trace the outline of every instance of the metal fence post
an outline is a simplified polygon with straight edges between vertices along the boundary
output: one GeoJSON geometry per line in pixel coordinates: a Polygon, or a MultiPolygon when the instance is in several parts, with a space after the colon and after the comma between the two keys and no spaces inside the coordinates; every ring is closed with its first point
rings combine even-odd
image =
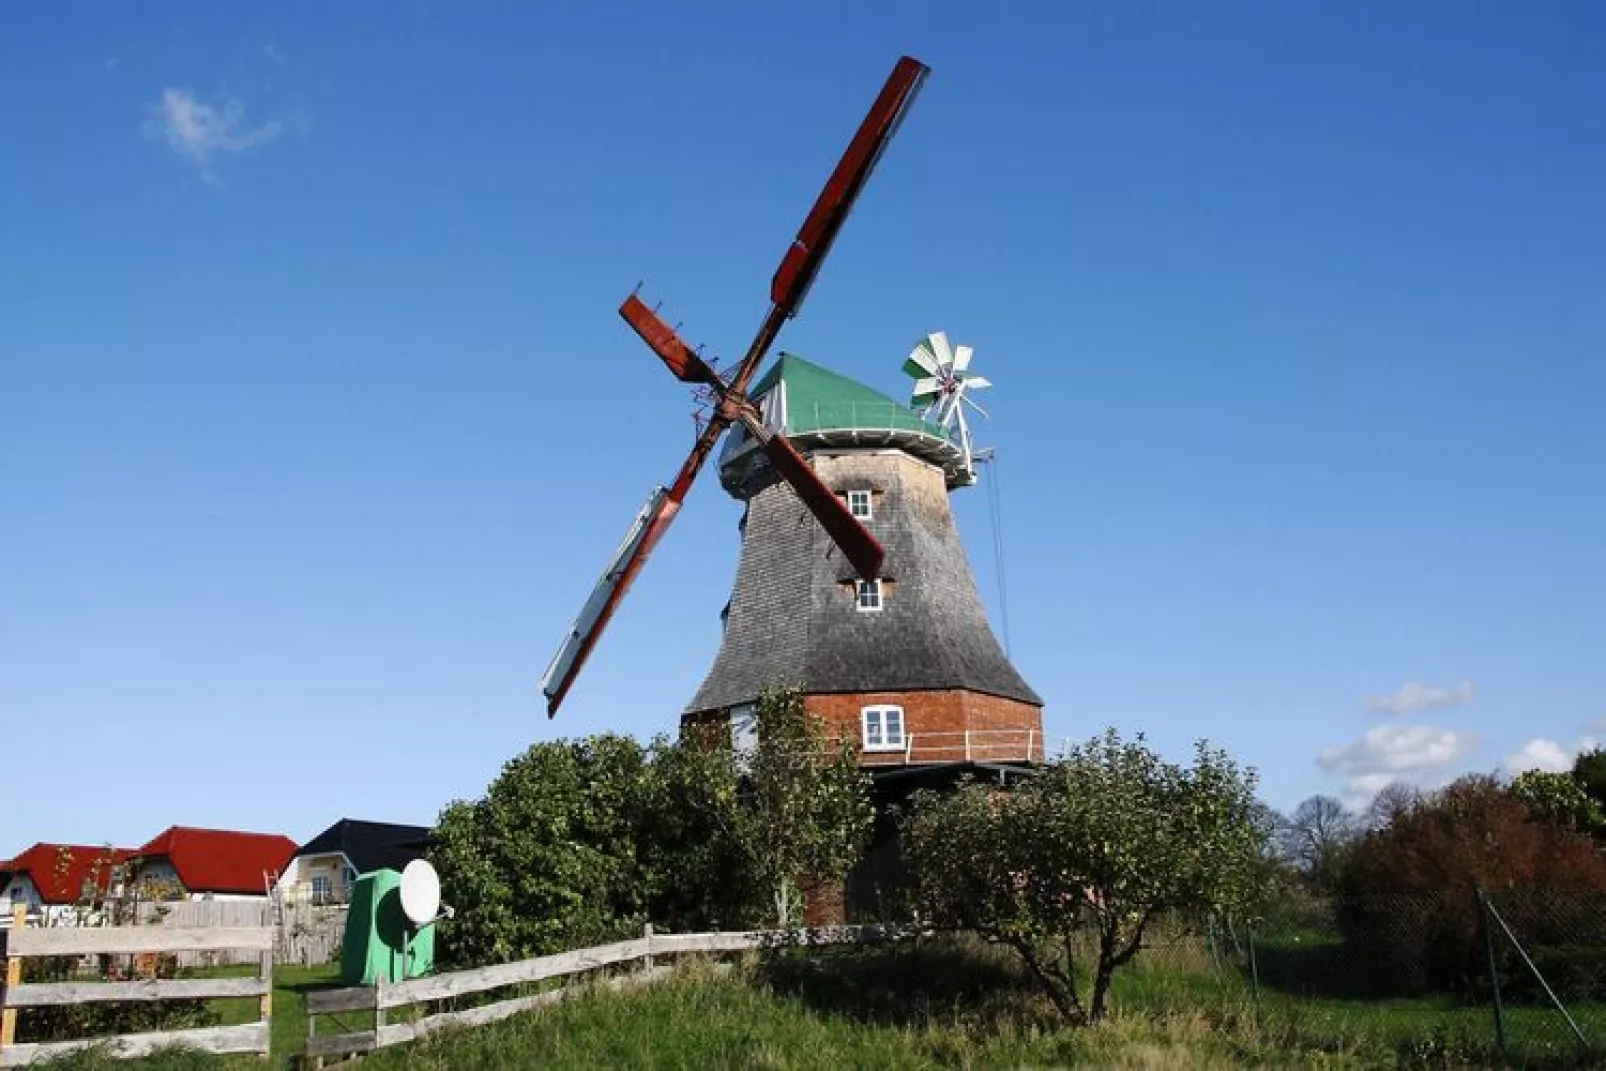
{"type": "Polygon", "coordinates": [[[1507,1052],[1507,1040],[1505,1016],[1500,989],[1490,916],[1490,910],[1485,891],[1478,886],[1474,891],[1479,913],[1493,1002],[1495,1036],[1498,1050],[1503,1058],[1507,1052]]]}
{"type": "Polygon", "coordinates": [[[1493,907],[1485,898],[1486,923],[1490,919],[1497,924],[1532,975],[1539,983],[1550,1002],[1561,1015],[1582,1047],[1589,1050],[1590,1042],[1568,1010],[1529,956],[1522,944],[1493,907]]]}

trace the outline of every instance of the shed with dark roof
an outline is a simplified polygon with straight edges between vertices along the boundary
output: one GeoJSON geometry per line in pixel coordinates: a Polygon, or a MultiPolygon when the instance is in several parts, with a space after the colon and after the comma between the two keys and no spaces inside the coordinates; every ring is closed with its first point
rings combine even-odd
{"type": "Polygon", "coordinates": [[[295,855],[281,877],[279,889],[287,900],[321,903],[345,903],[349,898],[351,887],[357,876],[382,869],[402,870],[411,860],[423,857],[427,848],[430,829],[424,826],[342,818],[307,842],[295,855]]]}

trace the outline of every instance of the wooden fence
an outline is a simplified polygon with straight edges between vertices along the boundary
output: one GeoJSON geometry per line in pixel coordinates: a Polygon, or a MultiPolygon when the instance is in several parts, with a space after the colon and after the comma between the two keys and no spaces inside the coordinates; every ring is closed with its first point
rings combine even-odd
{"type": "MultiPolygon", "coordinates": [[[[277,928],[275,950],[277,963],[307,966],[336,962],[342,944],[349,906],[288,903],[275,906],[265,899],[234,901],[191,901],[155,902],[139,906],[142,924],[184,927],[228,927],[271,925],[277,928]]],[[[238,951],[180,954],[179,967],[211,966],[223,964],[255,962],[254,958],[238,951]]]]}
{"type": "Polygon", "coordinates": [[[552,989],[462,1011],[446,1011],[399,1023],[387,1023],[387,1014],[394,1009],[517,985],[583,974],[623,964],[642,962],[643,970],[608,979],[605,984],[616,987],[651,982],[668,974],[668,968],[655,964],[655,957],[690,953],[715,954],[796,946],[817,946],[882,942],[914,935],[914,930],[887,926],[831,927],[790,931],[754,931],[687,934],[655,934],[649,924],[642,938],[520,961],[365,987],[342,988],[307,994],[308,1031],[307,1057],[320,1067],[324,1057],[364,1053],[418,1039],[445,1027],[479,1025],[493,1022],[536,1007],[560,1001],[576,991],[574,987],[552,989]],[[318,1016],[342,1013],[373,1014],[373,1028],[320,1036],[317,1032],[318,1016]]]}
{"type": "Polygon", "coordinates": [[[158,926],[59,928],[28,928],[19,905],[10,929],[4,932],[5,985],[0,994],[0,1067],[22,1066],[88,1045],[104,1044],[118,1057],[137,1057],[168,1046],[185,1045],[214,1053],[269,1053],[274,933],[269,926],[185,928],[158,926]],[[260,998],[260,1020],[236,1026],[153,1032],[52,1043],[14,1043],[18,1009],[98,1002],[152,1001],[254,996],[260,998]],[[260,972],[257,978],[161,979],[118,982],[82,982],[22,983],[22,959],[46,956],[87,956],[114,954],[207,952],[226,949],[250,949],[259,955],[260,972]]]}

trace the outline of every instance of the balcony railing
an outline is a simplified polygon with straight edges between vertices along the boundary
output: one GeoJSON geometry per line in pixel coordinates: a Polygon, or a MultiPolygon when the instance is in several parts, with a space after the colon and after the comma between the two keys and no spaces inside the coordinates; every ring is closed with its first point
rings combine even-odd
{"type": "MultiPolygon", "coordinates": [[[[785,415],[785,433],[794,440],[812,440],[813,444],[873,447],[895,445],[944,468],[952,480],[967,475],[961,482],[974,482],[957,428],[946,428],[895,402],[845,402],[788,406],[785,415]]],[[[726,439],[720,455],[721,470],[744,457],[753,464],[754,439],[739,424],[726,439]]],[[[778,431],[773,415],[766,410],[766,424],[778,431]]]]}
{"type": "Polygon", "coordinates": [[[1035,729],[993,729],[946,732],[907,733],[900,748],[860,748],[859,761],[862,766],[891,766],[948,764],[970,762],[993,763],[1039,763],[1062,757],[1070,742],[1066,738],[1047,735],[1035,729]]]}

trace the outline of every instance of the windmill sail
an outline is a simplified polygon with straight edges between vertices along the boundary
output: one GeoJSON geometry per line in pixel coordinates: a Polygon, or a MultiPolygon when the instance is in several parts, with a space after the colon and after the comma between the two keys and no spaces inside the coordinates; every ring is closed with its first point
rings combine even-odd
{"type": "Polygon", "coordinates": [[[651,548],[649,537],[654,543],[678,507],[669,497],[669,490],[661,485],[651,493],[556,653],[542,679],[541,688],[549,703],[549,715],[555,712],[608,620],[651,548]]]}
{"type": "Polygon", "coordinates": [[[783,436],[766,436],[761,419],[742,393],[787,318],[795,316],[842,225],[930,70],[918,61],[904,56],[893,70],[771,279],[771,307],[747,351],[727,382],[633,294],[619,312],[679,380],[711,387],[721,405],[706,423],[672,484],[653,493],[560,647],[541,683],[553,717],[617,606],[656,543],[671,524],[717,439],[738,418],[765,441],[765,450],[785,479],[793,485],[850,562],[873,573],[881,565],[882,547],[812,473],[783,436]]]}

